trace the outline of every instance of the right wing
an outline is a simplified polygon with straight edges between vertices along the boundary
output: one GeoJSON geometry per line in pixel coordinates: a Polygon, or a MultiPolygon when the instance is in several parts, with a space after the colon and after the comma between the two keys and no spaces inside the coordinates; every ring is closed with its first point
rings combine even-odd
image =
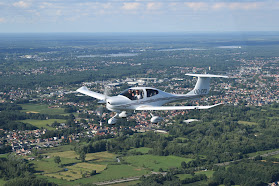
{"type": "Polygon", "coordinates": [[[207,106],[140,106],[134,110],[156,110],[160,111],[165,110],[184,110],[199,109],[197,110],[204,109],[209,109],[223,104],[221,103],[219,104],[207,106]]]}
{"type": "Polygon", "coordinates": [[[85,86],[82,87],[76,90],[78,92],[89,96],[100,100],[105,100],[105,95],[91,91],[85,86]]]}

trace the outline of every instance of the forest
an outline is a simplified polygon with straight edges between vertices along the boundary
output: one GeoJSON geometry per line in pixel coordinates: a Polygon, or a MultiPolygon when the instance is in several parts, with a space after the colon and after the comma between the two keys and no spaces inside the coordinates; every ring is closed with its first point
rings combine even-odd
{"type": "MultiPolygon", "coordinates": [[[[65,128],[55,129],[61,125],[57,122],[48,125],[51,130],[46,130],[40,137],[44,139],[62,136],[61,145],[69,146],[83,163],[88,153],[106,152],[114,154],[125,165],[130,164],[125,157],[146,155],[160,157],[172,156],[191,159],[176,167],[159,169],[165,176],[161,174],[141,177],[138,185],[260,185],[264,185],[279,179],[278,156],[264,157],[255,154],[259,152],[279,150],[279,104],[276,95],[278,88],[276,82],[278,67],[278,33],[261,33],[242,35],[238,33],[216,34],[192,34],[178,33],[173,35],[163,34],[120,34],[116,35],[102,34],[33,34],[24,34],[16,36],[12,34],[0,35],[0,139],[0,179],[5,181],[5,185],[57,185],[37,175],[34,166],[29,160],[12,155],[12,148],[5,138],[8,133],[35,129],[39,128],[24,121],[30,120],[65,119],[65,128]],[[100,117],[95,114],[88,114],[98,110],[97,101],[89,97],[83,97],[64,93],[68,91],[72,91],[86,83],[91,84],[91,89],[101,92],[105,83],[115,83],[127,79],[151,77],[164,80],[162,83],[148,84],[169,92],[181,92],[195,85],[192,80],[185,78],[185,73],[205,73],[222,74],[234,77],[227,80],[214,80],[213,83],[220,85],[218,90],[214,85],[207,101],[203,100],[205,105],[216,101],[213,95],[223,96],[221,100],[228,102],[224,106],[208,110],[192,110],[179,115],[169,112],[160,113],[165,117],[169,115],[174,115],[168,118],[169,122],[165,122],[157,128],[165,130],[168,134],[161,134],[151,131],[143,133],[128,127],[139,125],[139,121],[132,119],[124,119],[114,126],[116,133],[114,134],[84,136],[72,141],[69,137],[84,132],[89,127],[88,122],[99,123],[100,117]],[[24,104],[43,104],[47,107],[58,106],[61,114],[49,114],[36,112],[25,112],[22,108],[24,104]],[[199,120],[185,124],[185,120],[193,118],[199,120]],[[141,148],[148,149],[147,152],[135,151],[141,148]],[[220,164],[230,162],[229,166],[220,164]],[[180,177],[186,173],[188,177],[180,177]],[[213,175],[207,175],[209,170],[213,175]],[[60,91],[61,95],[55,94],[60,91]]],[[[130,86],[127,82],[112,90],[113,94],[130,86]]],[[[42,152],[50,149],[32,152],[35,158],[39,158],[42,152]]],[[[103,127],[111,128],[106,123],[107,118],[103,120],[103,127]]]]}

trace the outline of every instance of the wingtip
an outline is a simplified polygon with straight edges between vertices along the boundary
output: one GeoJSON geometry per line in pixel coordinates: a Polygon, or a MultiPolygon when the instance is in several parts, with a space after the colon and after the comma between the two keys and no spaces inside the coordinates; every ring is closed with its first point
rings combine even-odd
{"type": "Polygon", "coordinates": [[[76,90],[77,92],[81,92],[85,90],[87,90],[89,89],[85,86],[83,86],[81,87],[76,90]]]}

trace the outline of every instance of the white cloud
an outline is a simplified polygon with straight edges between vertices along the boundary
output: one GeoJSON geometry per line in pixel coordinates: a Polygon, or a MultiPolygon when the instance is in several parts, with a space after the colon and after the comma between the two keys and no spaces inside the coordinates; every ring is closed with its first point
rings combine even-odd
{"type": "Polygon", "coordinates": [[[217,10],[222,9],[239,10],[251,10],[261,8],[265,5],[264,4],[263,2],[240,2],[226,3],[223,2],[219,3],[214,3],[212,6],[213,9],[217,10]]]}
{"type": "Polygon", "coordinates": [[[151,3],[147,3],[147,9],[149,10],[153,10],[160,9],[162,5],[161,3],[149,2],[151,3]]]}
{"type": "Polygon", "coordinates": [[[28,2],[23,1],[20,1],[13,3],[13,6],[21,8],[28,8],[31,4],[28,2]]]}
{"type": "Polygon", "coordinates": [[[140,4],[141,3],[135,3],[137,2],[133,3],[123,3],[123,4],[122,8],[126,10],[135,10],[139,8],[140,4]]]}
{"type": "Polygon", "coordinates": [[[42,2],[39,6],[39,8],[43,8],[41,9],[53,7],[53,4],[48,2],[42,2]]]}
{"type": "Polygon", "coordinates": [[[248,10],[257,9],[261,7],[262,7],[263,3],[259,2],[252,2],[250,3],[229,3],[229,8],[232,9],[241,9],[248,10]]]}
{"type": "Polygon", "coordinates": [[[5,21],[5,19],[4,18],[0,18],[0,23],[4,23],[5,21]]]}
{"type": "Polygon", "coordinates": [[[194,10],[203,10],[207,8],[208,8],[208,4],[203,2],[188,2],[183,4],[187,5],[186,6],[194,10]]]}

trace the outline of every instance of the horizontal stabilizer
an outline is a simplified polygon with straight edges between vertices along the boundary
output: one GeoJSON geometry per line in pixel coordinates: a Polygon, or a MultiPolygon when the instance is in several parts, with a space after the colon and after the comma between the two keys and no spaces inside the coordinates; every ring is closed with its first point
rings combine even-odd
{"type": "Polygon", "coordinates": [[[208,77],[211,78],[215,77],[220,78],[228,78],[228,76],[219,75],[207,74],[185,74],[185,75],[189,76],[202,77],[206,77],[204,78],[208,77]]]}
{"type": "Polygon", "coordinates": [[[135,109],[138,110],[147,110],[145,111],[152,110],[162,111],[165,110],[184,110],[199,109],[197,110],[204,109],[209,109],[223,104],[221,103],[219,104],[207,106],[141,106],[135,109]]]}
{"type": "Polygon", "coordinates": [[[89,96],[100,100],[105,100],[105,95],[91,91],[85,86],[82,87],[76,90],[78,92],[89,96]]]}

